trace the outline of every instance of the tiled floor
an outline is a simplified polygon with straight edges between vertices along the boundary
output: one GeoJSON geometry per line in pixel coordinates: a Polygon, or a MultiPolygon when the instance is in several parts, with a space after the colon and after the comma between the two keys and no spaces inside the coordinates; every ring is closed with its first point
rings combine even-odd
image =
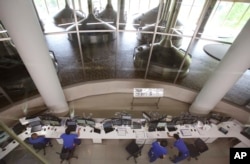
{"type": "MultiPolygon", "coordinates": [[[[70,163],[73,164],[135,164],[133,157],[128,160],[126,159],[129,155],[125,149],[126,145],[132,140],[104,140],[102,144],[92,144],[92,140],[82,140],[82,144],[77,147],[75,153],[78,157],[78,159],[71,158],[70,163]]],[[[213,144],[208,144],[209,150],[200,155],[197,160],[193,159],[190,161],[185,160],[179,163],[182,164],[229,164],[229,139],[217,139],[213,144]]],[[[39,164],[40,162],[32,155],[28,152],[26,152],[24,148],[20,147],[16,149],[5,158],[6,164],[39,164]]],[[[58,153],[61,149],[61,145],[58,144],[56,140],[52,140],[53,147],[46,147],[46,155],[44,156],[42,151],[39,152],[40,155],[46,159],[49,163],[53,164],[60,163],[60,159],[58,153]]],[[[169,142],[168,149],[169,153],[165,159],[159,159],[153,163],[158,164],[164,164],[171,163],[168,156],[172,156],[177,152],[175,148],[171,149],[170,146],[173,142],[173,140],[169,138],[169,142]]],[[[150,148],[149,143],[143,147],[142,154],[137,160],[138,164],[143,164],[150,163],[148,159],[147,153],[150,148]]],[[[193,142],[190,138],[187,142],[193,142]]],[[[65,164],[69,162],[65,161],[62,163],[65,164]]]]}

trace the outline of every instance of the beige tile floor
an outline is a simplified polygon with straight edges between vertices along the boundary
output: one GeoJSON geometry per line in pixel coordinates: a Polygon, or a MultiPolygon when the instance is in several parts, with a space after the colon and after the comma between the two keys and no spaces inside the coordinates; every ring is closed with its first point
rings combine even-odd
{"type": "MultiPolygon", "coordinates": [[[[91,140],[82,140],[82,144],[77,147],[75,153],[78,157],[78,159],[71,159],[70,162],[72,164],[135,164],[133,157],[128,160],[126,159],[129,155],[125,149],[126,145],[132,140],[105,140],[100,144],[93,144],[91,140]]],[[[208,144],[209,150],[200,155],[197,160],[193,159],[190,161],[185,160],[178,163],[183,164],[229,164],[229,139],[219,139],[214,142],[210,144],[208,144]]],[[[23,148],[19,147],[6,156],[5,160],[7,164],[40,164],[40,162],[32,155],[23,148]]],[[[60,152],[62,146],[58,144],[56,140],[52,140],[53,147],[46,147],[46,155],[44,156],[42,151],[37,152],[48,161],[53,164],[60,163],[59,155],[55,152],[60,152]]],[[[137,160],[138,164],[143,164],[150,163],[148,159],[147,153],[150,148],[149,143],[143,147],[142,154],[137,160]]],[[[177,152],[175,148],[171,149],[168,145],[168,148],[169,153],[165,159],[159,159],[153,163],[158,164],[164,164],[171,163],[168,157],[173,155],[177,152]]],[[[172,139],[169,140],[169,145],[173,143],[172,139]]],[[[190,139],[186,142],[193,142],[190,139]]],[[[65,164],[69,162],[65,161],[62,163],[65,164]]]]}

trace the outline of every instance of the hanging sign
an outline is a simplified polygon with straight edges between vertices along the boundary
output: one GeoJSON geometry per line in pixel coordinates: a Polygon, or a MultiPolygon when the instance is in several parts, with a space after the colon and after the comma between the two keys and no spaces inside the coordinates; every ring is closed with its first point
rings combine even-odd
{"type": "Polygon", "coordinates": [[[164,89],[162,88],[134,88],[133,95],[135,97],[163,97],[164,95],[164,89]]]}

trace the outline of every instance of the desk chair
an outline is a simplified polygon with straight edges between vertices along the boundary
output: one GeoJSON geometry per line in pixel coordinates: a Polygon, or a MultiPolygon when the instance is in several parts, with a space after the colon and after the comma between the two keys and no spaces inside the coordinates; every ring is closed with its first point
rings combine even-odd
{"type": "Polygon", "coordinates": [[[32,144],[33,148],[35,149],[37,153],[41,150],[43,150],[43,154],[46,155],[46,150],[45,149],[47,146],[47,144],[51,147],[53,146],[51,142],[49,140],[48,143],[42,143],[43,142],[39,143],[32,144]]]}
{"type": "Polygon", "coordinates": [[[189,151],[190,155],[188,158],[188,162],[189,161],[192,159],[190,158],[195,158],[193,159],[198,160],[198,156],[200,155],[199,151],[197,149],[194,144],[186,144],[187,147],[189,151]]]}
{"type": "Polygon", "coordinates": [[[135,163],[137,163],[136,157],[137,159],[140,155],[141,157],[141,152],[143,148],[145,143],[144,143],[141,145],[137,145],[135,140],[131,140],[133,141],[129,143],[126,147],[127,152],[130,154],[127,158],[128,161],[132,156],[134,159],[135,163]]]}
{"type": "Polygon", "coordinates": [[[189,149],[190,155],[190,157],[188,159],[189,162],[191,159],[191,158],[195,158],[195,160],[199,160],[198,159],[197,157],[202,153],[208,150],[208,146],[207,145],[204,141],[199,138],[197,138],[196,140],[195,138],[194,144],[186,144],[188,149],[189,149]]]}
{"type": "Polygon", "coordinates": [[[68,161],[68,164],[70,164],[70,160],[71,158],[75,158],[78,159],[78,156],[75,156],[74,153],[75,148],[73,149],[68,149],[63,147],[61,151],[61,153],[57,153],[59,152],[56,153],[60,155],[61,162],[60,162],[61,164],[64,160],[68,161]]]}

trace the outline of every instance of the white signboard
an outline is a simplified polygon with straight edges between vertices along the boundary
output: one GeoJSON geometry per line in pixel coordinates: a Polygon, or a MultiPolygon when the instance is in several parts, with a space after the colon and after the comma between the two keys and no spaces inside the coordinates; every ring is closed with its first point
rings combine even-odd
{"type": "Polygon", "coordinates": [[[133,96],[136,97],[163,97],[164,95],[164,89],[162,88],[134,88],[134,92],[133,96]]]}

